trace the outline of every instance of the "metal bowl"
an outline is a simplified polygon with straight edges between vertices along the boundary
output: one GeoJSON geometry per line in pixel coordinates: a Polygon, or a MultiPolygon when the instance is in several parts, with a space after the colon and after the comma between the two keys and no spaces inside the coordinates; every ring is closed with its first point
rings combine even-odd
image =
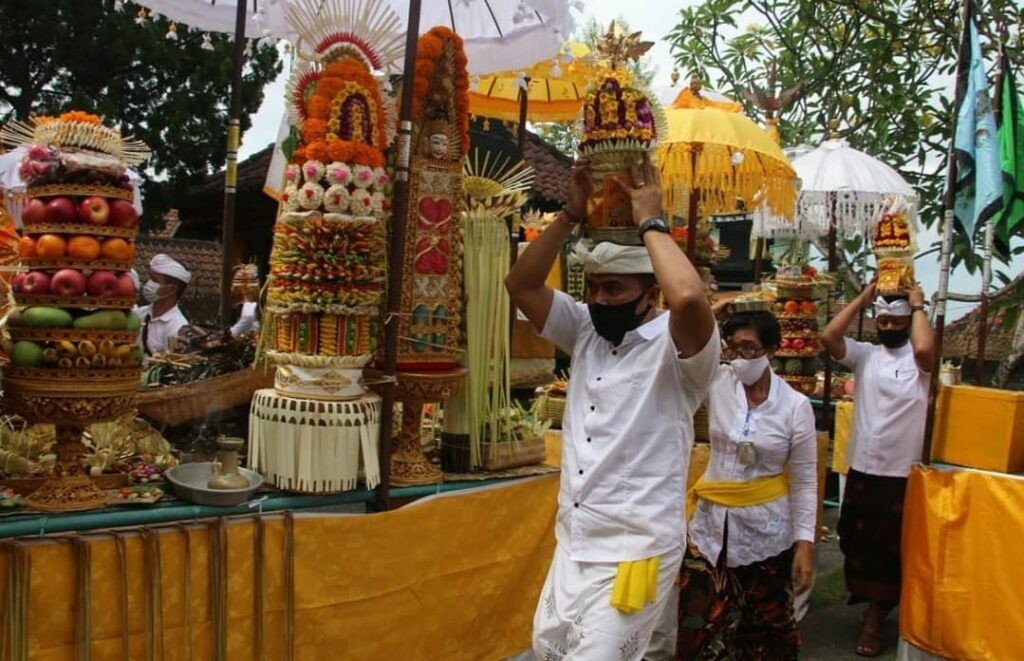
{"type": "Polygon", "coordinates": [[[257,489],[261,487],[264,480],[260,474],[244,468],[239,468],[239,473],[248,479],[249,487],[242,489],[212,489],[207,486],[212,470],[212,462],[198,462],[178,465],[166,471],[164,475],[171,485],[175,495],[184,500],[203,505],[226,507],[238,505],[250,499],[257,489]]]}

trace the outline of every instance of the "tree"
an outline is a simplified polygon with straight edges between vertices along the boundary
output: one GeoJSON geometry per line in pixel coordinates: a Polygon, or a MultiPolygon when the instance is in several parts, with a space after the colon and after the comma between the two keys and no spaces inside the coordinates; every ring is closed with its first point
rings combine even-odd
{"type": "MultiPolygon", "coordinates": [[[[537,124],[537,132],[538,136],[568,156],[574,159],[580,139],[580,128],[576,122],[551,122],[537,124]]],[[[593,51],[597,39],[607,31],[608,26],[600,23],[594,18],[590,17],[579,30],[575,38],[593,51]]],[[[641,82],[645,86],[650,84],[656,74],[656,68],[652,63],[649,56],[645,56],[637,62],[630,62],[627,67],[637,81],[641,82]]],[[[625,32],[631,32],[628,23],[622,16],[615,19],[616,24],[625,32]]]]}
{"type": "MultiPolygon", "coordinates": [[[[223,166],[226,149],[226,134],[234,44],[228,35],[210,35],[211,50],[203,50],[203,33],[178,24],[176,41],[166,39],[169,22],[163,19],[135,23],[138,7],[128,2],[118,11],[111,0],[51,0],[44,2],[0,0],[0,42],[7,45],[0,55],[0,121],[28,118],[32,113],[53,114],[73,108],[96,113],[124,133],[140,139],[154,151],[146,166],[147,217],[157,217],[197,181],[223,166]]],[[[251,116],[262,102],[264,85],[275,78],[282,68],[274,46],[254,47],[243,74],[241,128],[248,129],[251,116]]]]}
{"type": "MultiPolygon", "coordinates": [[[[802,84],[793,102],[780,114],[783,145],[821,140],[830,120],[841,120],[841,135],[854,146],[894,166],[920,193],[922,222],[931,228],[941,220],[946,163],[953,117],[952,84],[960,35],[959,0],[873,2],[869,0],[705,0],[698,5],[681,10],[677,26],[667,36],[678,64],[740,100],[747,84],[766,80],[771,63],[776,63],[779,89],[802,84]],[[753,16],[753,22],[740,28],[739,21],[753,16]]],[[[1017,0],[992,0],[983,7],[984,17],[1000,17],[1006,25],[1020,25],[1024,18],[1024,6],[1017,0]]],[[[953,253],[953,265],[962,264],[972,272],[981,265],[980,251],[972,251],[963,237],[957,237],[953,253]]],[[[992,23],[981,25],[988,62],[995,64],[992,23]]],[[[1022,47],[1019,32],[1009,49],[1013,60],[1020,61],[1022,47]]],[[[1012,255],[1000,254],[1005,263],[1012,255]]],[[[1019,246],[1012,253],[1024,252],[1019,246]]]]}

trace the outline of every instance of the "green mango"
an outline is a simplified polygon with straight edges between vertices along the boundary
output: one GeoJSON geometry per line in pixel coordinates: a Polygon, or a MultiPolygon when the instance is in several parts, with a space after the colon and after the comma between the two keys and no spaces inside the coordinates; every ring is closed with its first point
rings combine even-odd
{"type": "Polygon", "coordinates": [[[72,326],[73,319],[71,314],[67,311],[62,309],[49,307],[41,307],[37,306],[28,308],[22,311],[18,325],[27,327],[48,328],[68,328],[72,326]]]}
{"type": "Polygon", "coordinates": [[[74,328],[88,330],[126,330],[128,319],[124,312],[117,310],[103,310],[75,319],[73,323],[74,328]]]}
{"type": "Polygon", "coordinates": [[[131,311],[127,316],[127,320],[126,324],[125,329],[131,331],[138,330],[141,328],[142,320],[136,311],[131,311]]]}
{"type": "Polygon", "coordinates": [[[43,365],[43,348],[35,342],[23,340],[15,343],[11,355],[11,361],[14,366],[31,367],[37,367],[43,365]]]}

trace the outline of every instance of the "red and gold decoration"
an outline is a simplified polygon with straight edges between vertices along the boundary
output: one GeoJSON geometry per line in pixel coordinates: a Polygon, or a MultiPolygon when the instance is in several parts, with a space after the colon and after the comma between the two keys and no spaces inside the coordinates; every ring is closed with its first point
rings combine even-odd
{"type": "Polygon", "coordinates": [[[606,240],[627,244],[639,244],[632,218],[629,200],[614,182],[616,177],[631,183],[630,169],[655,147],[660,136],[665,135],[664,115],[653,94],[637,85],[623,65],[642,56],[654,43],[639,41],[639,33],[625,34],[613,21],[607,33],[598,39],[595,50],[600,58],[609,62],[611,69],[595,78],[585,97],[582,114],[583,134],[579,152],[590,160],[595,186],[588,206],[587,221],[584,231],[588,237],[597,241],[606,240]]]}
{"type": "Polygon", "coordinates": [[[419,38],[414,78],[413,124],[409,206],[406,214],[405,251],[401,257],[403,274],[400,301],[397,365],[399,370],[396,397],[403,405],[401,433],[391,459],[390,481],[397,487],[441,482],[442,472],[425,458],[421,443],[423,405],[448,399],[460,389],[467,370],[459,367],[462,316],[463,162],[469,147],[468,126],[468,86],[467,62],[461,38],[446,27],[433,27],[419,38]]]}
{"type": "Polygon", "coordinates": [[[90,423],[113,419],[135,408],[142,352],[137,342],[141,319],[131,311],[137,296],[130,272],[139,220],[126,174],[126,164],[137,164],[149,156],[147,147],[106,126],[94,115],[73,110],[58,117],[37,117],[27,123],[10,123],[1,134],[6,143],[28,147],[19,171],[27,186],[27,199],[22,212],[23,231],[17,247],[23,269],[10,280],[16,306],[6,318],[11,363],[4,375],[4,408],[32,422],[53,423],[57,428],[57,465],[53,477],[25,500],[32,507],[46,511],[84,510],[105,506],[108,496],[90,480],[84,456],[83,431],[90,423]]]}
{"type": "Polygon", "coordinates": [[[385,2],[371,0],[360,4],[306,0],[291,4],[287,14],[302,43],[315,45],[312,52],[297,51],[306,64],[296,70],[288,89],[288,109],[292,130],[282,147],[289,158],[271,255],[261,342],[264,353],[277,366],[274,388],[257,391],[251,406],[249,463],[281,489],[321,493],[354,489],[361,458],[367,487],[373,488],[379,480],[378,439],[380,397],[365,389],[363,371],[378,350],[387,268],[387,222],[391,215],[391,180],[384,154],[395,136],[394,100],[382,89],[380,72],[391,68],[400,54],[399,19],[385,2]]]}
{"type": "Polygon", "coordinates": [[[774,354],[772,368],[784,380],[795,389],[807,395],[815,394],[820,353],[818,312],[821,293],[816,269],[808,264],[781,265],[773,282],[776,298],[771,308],[781,327],[782,337],[780,346],[774,354]]]}
{"type": "Polygon", "coordinates": [[[872,249],[876,257],[878,275],[877,292],[887,294],[893,294],[905,291],[914,285],[914,257],[917,247],[911,205],[901,198],[895,196],[886,200],[873,232],[872,249]]]}

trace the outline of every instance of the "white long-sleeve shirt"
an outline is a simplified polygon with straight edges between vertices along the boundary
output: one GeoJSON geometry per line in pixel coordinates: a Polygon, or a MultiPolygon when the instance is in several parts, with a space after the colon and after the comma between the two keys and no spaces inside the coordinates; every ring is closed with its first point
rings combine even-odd
{"type": "Polygon", "coordinates": [[[556,291],[542,336],[572,355],[572,371],[563,426],[562,469],[555,537],[575,562],[618,562],[639,560],[661,555],[681,547],[685,539],[684,501],[685,479],[693,438],[693,413],[703,399],[720,354],[720,340],[716,329],[701,352],[681,360],[670,334],[668,313],[663,313],[627,334],[617,348],[596,333],[586,305],[576,303],[565,293],[556,291]]]}
{"type": "Polygon", "coordinates": [[[253,301],[247,301],[242,304],[240,316],[237,322],[232,326],[230,330],[232,337],[237,337],[258,332],[260,327],[260,322],[257,313],[257,303],[253,301]]]}
{"type": "Polygon", "coordinates": [[[769,503],[746,507],[730,508],[701,500],[689,525],[690,538],[705,557],[713,563],[717,562],[722,548],[725,519],[728,511],[729,531],[727,565],[733,567],[744,566],[779,555],[798,541],[815,541],[817,507],[817,446],[814,416],[810,401],[772,372],[768,398],[753,410],[748,409],[744,387],[728,365],[721,365],[715,374],[709,393],[711,456],[705,475],[706,481],[747,481],[788,472],[789,494],[769,503]],[[756,459],[751,465],[742,465],[738,451],[742,442],[753,442],[756,459]]]}

